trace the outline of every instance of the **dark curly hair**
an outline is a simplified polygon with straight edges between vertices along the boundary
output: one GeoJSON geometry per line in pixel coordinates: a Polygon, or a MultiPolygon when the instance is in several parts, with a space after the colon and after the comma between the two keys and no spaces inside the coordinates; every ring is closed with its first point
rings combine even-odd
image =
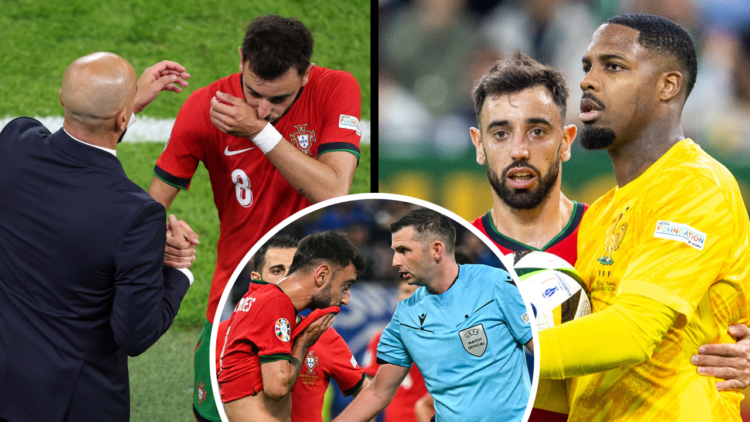
{"type": "Polygon", "coordinates": [[[286,73],[289,69],[295,68],[300,77],[304,75],[309,65],[313,50],[313,37],[309,30],[296,18],[284,18],[273,14],[254,18],[248,26],[243,42],[242,49],[243,63],[249,63],[250,70],[264,80],[274,80],[286,73]]]}
{"type": "Polygon", "coordinates": [[[353,264],[358,275],[365,271],[365,260],[358,250],[351,242],[346,235],[331,231],[327,231],[308,235],[300,241],[287,275],[288,276],[299,270],[304,271],[309,270],[322,262],[326,262],[343,268],[353,264]]]}
{"type": "Polygon", "coordinates": [[[493,66],[478,82],[473,91],[474,108],[478,123],[483,104],[487,97],[495,97],[505,94],[518,92],[530,87],[543,86],[548,89],[554,102],[559,108],[564,122],[568,92],[563,75],[551,67],[541,64],[523,53],[515,52],[512,56],[498,61],[493,66]]]}

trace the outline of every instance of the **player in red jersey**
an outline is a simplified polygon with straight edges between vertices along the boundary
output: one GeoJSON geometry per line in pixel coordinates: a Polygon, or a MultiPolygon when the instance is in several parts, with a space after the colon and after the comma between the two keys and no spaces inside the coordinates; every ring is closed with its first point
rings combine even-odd
{"type": "Polygon", "coordinates": [[[226,329],[224,345],[219,360],[218,376],[221,398],[230,421],[289,421],[292,409],[291,390],[297,381],[310,347],[331,324],[333,318],[330,314],[314,322],[296,339],[291,338],[296,325],[296,310],[325,308],[348,302],[349,289],[364,268],[364,259],[344,234],[325,232],[308,236],[300,242],[287,276],[277,284],[254,280],[247,293],[237,305],[226,329]]]}
{"type": "MultiPolygon", "coordinates": [[[[369,382],[364,375],[364,371],[357,363],[348,346],[338,333],[331,327],[310,347],[303,363],[301,373],[292,394],[292,422],[322,422],[322,413],[324,398],[330,379],[334,379],[345,396],[356,396],[369,382]]],[[[255,271],[250,274],[254,280],[262,280],[275,284],[282,280],[291,266],[298,242],[289,236],[279,235],[272,238],[260,248],[253,258],[255,271]]],[[[220,354],[224,343],[221,337],[217,343],[217,358],[220,354]]],[[[219,332],[226,332],[227,320],[219,325],[219,332]]],[[[341,302],[344,306],[348,304],[350,296],[346,294],[341,302]]]]}
{"type": "MultiPolygon", "coordinates": [[[[498,62],[479,81],[473,92],[474,102],[479,129],[470,128],[478,164],[487,166],[488,178],[492,187],[493,209],[471,223],[487,236],[504,254],[527,250],[540,250],[557,255],[574,265],[577,259],[577,232],[582,217],[588,205],[569,200],[561,191],[561,163],[569,160],[571,145],[578,129],[573,125],[563,126],[568,94],[564,79],[560,73],[517,52],[513,57],[498,62]]],[[[739,362],[720,357],[732,349],[736,350],[729,355],[738,355],[750,342],[750,329],[737,324],[738,344],[711,345],[710,351],[717,354],[706,361],[705,356],[697,362],[707,369],[706,375],[735,379],[738,387],[747,386],[750,377],[740,372],[726,371],[738,366],[750,369],[750,361],[739,362]]],[[[554,422],[567,420],[567,415],[534,408],[529,422],[554,422]]],[[[555,403],[558,410],[567,412],[567,403],[555,403]]],[[[540,384],[539,397],[545,387],[540,384]]]]}
{"type": "MultiPolygon", "coordinates": [[[[428,393],[422,375],[417,367],[414,363],[406,377],[397,389],[396,393],[390,403],[384,411],[385,422],[416,422],[415,409],[415,404],[428,393]]],[[[377,347],[382,333],[382,329],[368,342],[367,351],[363,364],[365,365],[365,372],[370,379],[375,376],[380,365],[376,361],[377,351],[377,347]]],[[[409,284],[405,281],[401,281],[398,288],[398,292],[397,301],[399,302],[408,298],[416,291],[419,286],[409,284]]]]}
{"type": "Polygon", "coordinates": [[[322,68],[310,63],[313,46],[312,34],[298,20],[269,15],[256,18],[249,25],[240,52],[240,72],[221,79],[193,93],[180,110],[167,145],[156,164],[149,194],[168,208],[181,188],[186,190],[200,160],[208,170],[220,222],[220,236],[217,247],[217,261],[210,292],[205,325],[196,351],[195,372],[195,387],[206,386],[207,402],[199,405],[199,394],[194,394],[194,412],[198,420],[220,421],[210,389],[208,346],[212,324],[221,294],[232,273],[250,247],[267,232],[287,217],[315,202],[349,193],[359,156],[361,93],[357,81],[347,72],[322,68]]]}
{"type": "Polygon", "coordinates": [[[551,68],[539,65],[519,54],[492,68],[479,82],[474,91],[475,112],[481,129],[470,128],[478,164],[487,166],[488,178],[492,187],[493,207],[487,214],[476,219],[472,224],[493,241],[504,254],[525,250],[540,250],[555,254],[574,264],[576,260],[576,242],[578,226],[588,205],[571,201],[561,191],[561,163],[570,160],[570,149],[577,132],[576,125],[563,126],[565,107],[568,94],[562,76],[551,68]],[[514,87],[504,78],[516,74],[528,80],[521,89],[514,87]]]}

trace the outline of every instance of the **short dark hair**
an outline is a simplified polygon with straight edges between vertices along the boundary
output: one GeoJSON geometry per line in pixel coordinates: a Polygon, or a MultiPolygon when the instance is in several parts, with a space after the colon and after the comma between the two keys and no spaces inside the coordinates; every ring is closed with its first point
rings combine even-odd
{"type": "Polygon", "coordinates": [[[418,237],[424,239],[427,235],[431,235],[439,237],[445,242],[447,252],[453,253],[455,249],[456,231],[450,219],[444,215],[430,209],[418,209],[410,212],[400,218],[390,225],[389,229],[392,234],[397,232],[407,227],[412,227],[417,234],[418,237]]]}
{"type": "Polygon", "coordinates": [[[261,272],[265,265],[266,254],[269,248],[292,249],[297,248],[299,241],[295,238],[291,236],[282,234],[274,236],[267,241],[253,256],[254,271],[261,272]]]}
{"type": "Polygon", "coordinates": [[[487,97],[497,97],[501,95],[513,93],[537,86],[544,86],[550,93],[554,102],[559,107],[564,124],[567,101],[569,95],[563,75],[552,67],[544,65],[518,51],[511,56],[497,61],[489,71],[480,78],[473,91],[474,108],[478,124],[483,104],[487,97]]]}
{"type": "Polygon", "coordinates": [[[605,23],[621,25],[640,31],[637,42],[648,50],[663,54],[668,54],[676,58],[680,65],[686,73],[686,100],[691,92],[696,81],[698,71],[697,54],[693,41],[687,31],[677,24],[663,17],[654,15],[633,13],[620,15],[608,19],[605,23]]]}
{"type": "Polygon", "coordinates": [[[346,235],[331,231],[327,231],[319,233],[311,234],[302,239],[299,243],[291,265],[287,274],[288,276],[298,270],[307,270],[311,269],[322,262],[328,262],[343,268],[353,264],[356,270],[357,274],[362,274],[365,269],[365,259],[351,242],[346,235]]]}
{"type": "Polygon", "coordinates": [[[313,51],[313,37],[309,30],[297,18],[285,18],[273,14],[254,18],[248,26],[243,42],[242,49],[243,63],[248,62],[251,71],[264,80],[273,80],[283,75],[291,68],[297,69],[299,76],[303,76],[308,68],[313,51]]]}

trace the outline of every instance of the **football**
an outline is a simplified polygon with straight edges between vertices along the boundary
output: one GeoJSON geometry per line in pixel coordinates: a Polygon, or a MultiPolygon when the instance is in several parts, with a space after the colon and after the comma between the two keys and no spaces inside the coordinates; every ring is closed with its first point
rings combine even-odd
{"type": "Polygon", "coordinates": [[[539,330],[543,330],[550,327],[556,326],[591,313],[591,306],[590,295],[582,279],[574,267],[563,259],[548,253],[537,251],[525,251],[513,254],[514,269],[518,275],[521,282],[518,287],[523,296],[530,302],[539,330]]]}

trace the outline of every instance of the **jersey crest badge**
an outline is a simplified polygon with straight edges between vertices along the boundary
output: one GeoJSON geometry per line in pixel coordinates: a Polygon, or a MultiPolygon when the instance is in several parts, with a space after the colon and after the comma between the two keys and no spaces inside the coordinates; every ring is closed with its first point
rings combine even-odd
{"type": "Polygon", "coordinates": [[[307,369],[307,375],[315,375],[314,370],[318,365],[319,367],[319,357],[314,355],[314,351],[310,351],[306,357],[305,360],[305,365],[307,369]]]}
{"type": "Polygon", "coordinates": [[[312,152],[310,150],[313,143],[316,143],[315,132],[314,130],[306,130],[307,123],[306,124],[298,125],[293,126],[298,130],[295,132],[290,134],[289,136],[291,143],[307,155],[312,156],[312,152]]]}
{"type": "Polygon", "coordinates": [[[459,331],[459,335],[463,346],[466,351],[472,355],[477,357],[481,357],[485,351],[487,346],[487,336],[482,324],[481,323],[472,327],[459,331]]]}
{"type": "Polygon", "coordinates": [[[200,407],[202,407],[202,403],[207,400],[207,393],[205,389],[205,384],[201,380],[198,386],[197,385],[198,397],[198,403],[200,407]]]}
{"type": "Polygon", "coordinates": [[[287,343],[290,339],[290,326],[288,320],[281,318],[276,321],[275,326],[275,330],[276,336],[282,341],[287,343]]]}
{"type": "MultiPolygon", "coordinates": [[[[618,250],[623,240],[627,230],[627,222],[620,223],[624,214],[620,213],[618,217],[613,220],[613,222],[608,231],[605,240],[605,255],[597,259],[598,262],[603,265],[612,265],[614,261],[612,258],[612,253],[617,250],[618,250]]],[[[624,211],[628,211],[630,207],[629,207],[624,211]]]]}

